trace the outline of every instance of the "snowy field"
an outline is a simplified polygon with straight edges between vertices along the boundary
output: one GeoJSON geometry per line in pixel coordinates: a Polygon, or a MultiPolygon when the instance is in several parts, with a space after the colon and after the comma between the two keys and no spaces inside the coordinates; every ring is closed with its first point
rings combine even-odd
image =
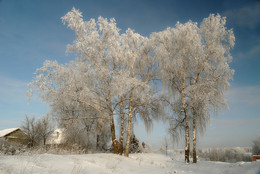
{"type": "Polygon", "coordinates": [[[200,161],[196,164],[185,164],[183,158],[180,154],[173,155],[173,157],[166,157],[165,155],[154,153],[147,153],[145,154],[131,154],[129,158],[112,154],[95,154],[73,155],[62,155],[46,154],[27,156],[23,155],[7,156],[0,156],[0,173],[3,174],[93,174],[118,174],[133,174],[137,173],[144,174],[171,174],[178,173],[185,174],[183,173],[192,174],[260,174],[260,162],[248,162],[228,163],[218,162],[200,161]]]}

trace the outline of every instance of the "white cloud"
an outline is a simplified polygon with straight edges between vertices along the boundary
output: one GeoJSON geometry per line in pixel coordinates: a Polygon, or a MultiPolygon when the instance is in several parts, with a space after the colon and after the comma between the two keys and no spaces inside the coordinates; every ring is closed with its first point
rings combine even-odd
{"type": "Polygon", "coordinates": [[[12,87],[13,86],[22,86],[26,85],[26,82],[19,80],[10,78],[0,75],[0,79],[3,85],[6,86],[12,87]]]}
{"type": "Polygon", "coordinates": [[[27,83],[16,79],[14,79],[8,78],[0,75],[0,83],[1,81],[0,90],[0,105],[1,103],[12,104],[10,103],[25,102],[22,100],[25,100],[26,84],[27,83]]]}
{"type": "Polygon", "coordinates": [[[260,86],[247,86],[243,87],[232,88],[226,93],[226,97],[228,101],[228,102],[233,103],[240,103],[252,105],[254,106],[259,105],[260,101],[260,86]]]}
{"type": "Polygon", "coordinates": [[[257,2],[248,6],[243,7],[239,9],[228,10],[224,12],[223,16],[227,16],[228,20],[234,22],[234,24],[238,26],[247,28],[254,29],[260,24],[259,15],[260,17],[260,3],[257,2]]]}
{"type": "Polygon", "coordinates": [[[246,118],[240,119],[234,119],[230,120],[222,119],[215,119],[212,121],[212,125],[209,127],[205,134],[205,136],[200,136],[199,146],[203,148],[214,147],[247,147],[251,146],[252,140],[259,135],[260,127],[259,129],[260,118],[254,117],[253,118],[247,119],[246,118]]]}
{"type": "Polygon", "coordinates": [[[255,44],[247,51],[245,52],[238,52],[236,56],[235,55],[235,59],[248,59],[252,58],[257,57],[260,55],[260,42],[255,44]]]}
{"type": "Polygon", "coordinates": [[[224,125],[228,127],[235,127],[248,126],[252,126],[253,124],[260,123],[260,118],[253,118],[249,119],[245,119],[229,120],[217,120],[217,119],[215,120],[216,124],[220,124],[220,125],[224,126],[224,125]]]}
{"type": "Polygon", "coordinates": [[[0,129],[10,128],[15,127],[19,127],[19,126],[24,118],[24,115],[27,114],[32,117],[32,115],[37,117],[45,114],[49,111],[49,107],[44,103],[38,100],[38,98],[33,98],[28,104],[28,100],[25,94],[27,89],[26,82],[18,79],[9,78],[2,75],[0,75],[0,129]]]}
{"type": "Polygon", "coordinates": [[[2,120],[1,118],[0,123],[0,128],[1,130],[4,129],[18,127],[16,126],[20,125],[20,121],[16,119],[8,120],[2,120]]]}

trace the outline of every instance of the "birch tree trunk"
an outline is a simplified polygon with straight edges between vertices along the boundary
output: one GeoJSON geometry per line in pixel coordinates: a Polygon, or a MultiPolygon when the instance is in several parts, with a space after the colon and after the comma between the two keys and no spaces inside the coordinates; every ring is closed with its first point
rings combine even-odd
{"type": "Polygon", "coordinates": [[[132,112],[133,107],[132,106],[132,99],[133,101],[132,97],[133,93],[133,89],[131,89],[130,94],[129,108],[128,119],[128,125],[127,134],[127,138],[125,152],[125,156],[128,157],[129,155],[130,139],[131,135],[131,131],[132,117],[133,117],[132,112]]]}
{"type": "MultiPolygon", "coordinates": [[[[196,106],[195,107],[193,105],[192,109],[193,119],[193,163],[197,163],[196,147],[196,115],[197,117],[196,113],[195,109],[196,109],[196,106]]],[[[195,90],[194,101],[197,102],[197,87],[195,90]]],[[[196,102],[195,104],[196,105],[196,102]]]]}
{"type": "Polygon", "coordinates": [[[123,143],[124,129],[124,115],[123,108],[124,110],[123,105],[122,99],[121,98],[120,107],[120,112],[121,124],[120,135],[119,144],[120,142],[119,147],[119,154],[122,155],[123,151],[123,143]]]}
{"type": "Polygon", "coordinates": [[[185,162],[188,163],[189,163],[189,159],[190,147],[190,142],[189,127],[189,120],[188,118],[186,105],[185,98],[183,100],[184,103],[183,103],[185,118],[185,137],[186,141],[185,156],[185,162]]]}
{"type": "Polygon", "coordinates": [[[196,116],[194,112],[193,113],[193,163],[197,163],[196,146],[196,116]]]}
{"type": "MultiPolygon", "coordinates": [[[[193,163],[197,163],[196,147],[196,139],[197,141],[196,137],[197,133],[196,132],[196,117],[198,116],[196,112],[196,109],[198,109],[197,106],[197,97],[198,87],[195,88],[194,97],[194,99],[193,106],[195,101],[195,106],[192,107],[193,121],[193,163]]],[[[201,72],[203,72],[204,68],[203,66],[203,69],[198,73],[197,73],[195,81],[195,85],[198,85],[201,72]]]]}
{"type": "Polygon", "coordinates": [[[189,127],[189,120],[187,110],[186,97],[185,92],[184,94],[185,84],[185,78],[183,78],[182,87],[181,95],[182,99],[183,110],[185,117],[185,138],[186,142],[185,153],[185,162],[188,163],[189,163],[189,159],[190,147],[190,142],[189,127]]]}
{"type": "Polygon", "coordinates": [[[128,157],[129,155],[130,140],[131,135],[131,131],[132,117],[132,106],[129,110],[128,122],[127,137],[126,145],[125,152],[125,156],[128,157]]]}

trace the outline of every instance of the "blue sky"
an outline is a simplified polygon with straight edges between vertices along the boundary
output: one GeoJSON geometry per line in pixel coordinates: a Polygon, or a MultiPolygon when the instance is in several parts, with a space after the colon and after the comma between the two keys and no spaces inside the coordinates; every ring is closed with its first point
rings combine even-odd
{"type": "MultiPolygon", "coordinates": [[[[235,48],[232,51],[233,61],[230,65],[235,71],[234,79],[229,83],[231,84],[230,91],[225,94],[229,105],[229,109],[220,113],[217,117],[213,117],[204,135],[199,137],[198,147],[215,147],[250,146],[253,138],[260,134],[260,43],[260,1],[256,0],[221,0],[217,1],[203,0],[183,0],[179,1],[175,0],[145,0],[141,1],[135,0],[127,1],[121,0],[101,1],[97,0],[93,1],[87,0],[44,0],[0,0],[0,129],[15,127],[19,127],[26,114],[38,117],[44,114],[48,111],[48,107],[35,97],[29,104],[25,95],[26,89],[26,84],[30,82],[34,76],[35,70],[41,67],[45,60],[56,60],[60,63],[66,63],[73,59],[72,55],[65,55],[66,45],[72,43],[74,39],[74,32],[63,25],[60,18],[74,7],[80,9],[83,13],[85,20],[102,16],[108,18],[114,17],[117,21],[118,27],[124,31],[128,28],[132,28],[137,32],[148,37],[153,32],[164,30],[167,27],[174,27],[178,20],[183,23],[191,20],[200,23],[204,17],[208,17],[210,13],[217,13],[227,17],[227,27],[234,29],[236,40],[235,48]]],[[[154,124],[154,131],[148,135],[140,122],[135,128],[137,136],[155,147],[159,147],[162,140],[166,134],[168,126],[161,123],[154,124]]]]}

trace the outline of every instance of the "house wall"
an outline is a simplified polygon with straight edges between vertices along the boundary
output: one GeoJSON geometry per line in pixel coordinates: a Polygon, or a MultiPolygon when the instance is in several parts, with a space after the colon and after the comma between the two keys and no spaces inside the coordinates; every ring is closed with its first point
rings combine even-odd
{"type": "Polygon", "coordinates": [[[27,145],[30,143],[30,140],[28,136],[23,132],[19,129],[5,136],[5,138],[8,142],[13,143],[17,143],[27,145]]]}

